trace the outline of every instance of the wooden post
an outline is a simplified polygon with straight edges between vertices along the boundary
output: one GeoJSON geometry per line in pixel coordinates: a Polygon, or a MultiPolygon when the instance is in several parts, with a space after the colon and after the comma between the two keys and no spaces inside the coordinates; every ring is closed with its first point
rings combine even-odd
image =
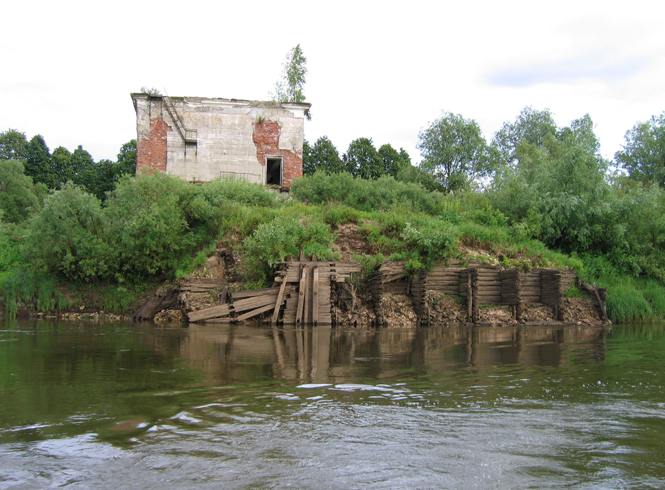
{"type": "Polygon", "coordinates": [[[281,284],[276,303],[273,315],[271,319],[271,325],[275,325],[278,319],[280,309],[286,287],[287,282],[285,279],[281,284]]]}
{"type": "Polygon", "coordinates": [[[311,293],[311,267],[308,267],[305,279],[305,286],[304,305],[302,319],[302,323],[307,324],[311,323],[311,300],[312,302],[311,293]]]}
{"type": "Polygon", "coordinates": [[[468,317],[468,321],[473,322],[473,303],[472,286],[472,282],[471,271],[472,270],[468,269],[467,278],[467,300],[468,312],[467,310],[468,317]]]}
{"type": "Polygon", "coordinates": [[[307,266],[301,263],[301,276],[299,288],[298,299],[298,303],[296,313],[296,325],[301,324],[303,319],[303,312],[305,304],[305,300],[306,296],[305,294],[307,279],[307,266]]]}
{"type": "Polygon", "coordinates": [[[319,281],[319,268],[315,266],[313,270],[312,295],[312,322],[314,325],[318,325],[319,303],[318,293],[319,281]]]}

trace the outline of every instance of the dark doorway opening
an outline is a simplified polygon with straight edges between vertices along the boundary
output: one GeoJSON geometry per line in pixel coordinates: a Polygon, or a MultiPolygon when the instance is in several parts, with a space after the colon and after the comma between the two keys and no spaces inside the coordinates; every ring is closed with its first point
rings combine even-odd
{"type": "Polygon", "coordinates": [[[282,157],[268,157],[266,160],[266,185],[275,185],[282,186],[282,164],[283,160],[282,157]]]}

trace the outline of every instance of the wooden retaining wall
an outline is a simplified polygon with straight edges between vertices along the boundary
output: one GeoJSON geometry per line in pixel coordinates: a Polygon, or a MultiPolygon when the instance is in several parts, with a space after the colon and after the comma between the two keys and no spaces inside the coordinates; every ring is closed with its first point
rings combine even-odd
{"type": "MultiPolygon", "coordinates": [[[[542,304],[552,307],[555,320],[561,320],[561,314],[566,292],[576,284],[577,276],[574,271],[553,269],[535,269],[524,273],[517,268],[504,269],[500,266],[488,265],[478,261],[472,261],[462,266],[459,260],[452,260],[445,264],[436,266],[429,272],[422,271],[416,278],[409,278],[399,272],[404,262],[394,262],[380,265],[372,282],[372,293],[375,305],[380,305],[381,294],[392,293],[410,294],[417,316],[424,319],[430,318],[426,299],[428,293],[464,298],[467,308],[467,322],[477,323],[479,319],[479,307],[486,305],[510,306],[514,318],[520,321],[523,307],[528,304],[542,304]]],[[[604,319],[604,299],[605,291],[601,288],[596,288],[600,293],[596,302],[604,319]]],[[[377,322],[382,323],[380,314],[377,310],[377,322]]]]}
{"type": "MultiPolygon", "coordinates": [[[[526,273],[514,268],[507,269],[474,261],[462,265],[459,260],[451,260],[446,264],[436,266],[430,272],[421,271],[416,278],[405,274],[405,261],[386,262],[377,267],[369,282],[372,302],[378,325],[384,324],[381,306],[384,295],[402,295],[410,297],[416,316],[429,320],[428,293],[462,298],[466,306],[466,322],[479,323],[479,307],[486,305],[510,305],[513,318],[520,321],[524,304],[542,304],[552,308],[555,320],[560,320],[566,292],[576,284],[577,277],[574,271],[551,269],[535,269],[526,273]]],[[[189,313],[189,322],[210,321],[217,322],[241,321],[270,313],[271,323],[329,325],[333,323],[331,293],[333,284],[345,282],[351,275],[360,272],[360,263],[308,260],[301,255],[300,259],[280,264],[275,279],[275,287],[257,291],[223,292],[218,305],[189,313]]],[[[604,320],[606,316],[604,308],[605,289],[584,285],[591,290],[604,320]]],[[[200,283],[183,285],[182,289],[196,291],[212,287],[212,280],[210,285],[200,283]]]]}

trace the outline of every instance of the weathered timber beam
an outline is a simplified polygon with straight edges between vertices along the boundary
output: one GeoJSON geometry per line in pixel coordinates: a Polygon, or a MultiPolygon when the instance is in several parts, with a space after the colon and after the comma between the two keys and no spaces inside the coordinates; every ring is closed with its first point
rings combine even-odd
{"type": "Polygon", "coordinates": [[[282,282],[281,287],[280,285],[279,292],[277,298],[273,315],[271,319],[271,325],[275,325],[278,319],[279,313],[280,308],[284,298],[284,294],[286,289],[286,282],[282,282]]]}
{"type": "Polygon", "coordinates": [[[258,315],[271,310],[272,309],[279,309],[272,303],[265,306],[255,309],[237,317],[236,320],[241,321],[251,318],[258,315]]]}
{"type": "Polygon", "coordinates": [[[276,287],[274,288],[269,288],[257,290],[250,290],[231,292],[230,294],[232,299],[234,300],[247,298],[266,295],[277,295],[280,289],[280,288],[276,287]]]}
{"type": "Polygon", "coordinates": [[[220,305],[214,306],[200,310],[191,312],[187,315],[190,322],[195,322],[212,318],[224,316],[230,314],[230,305],[226,304],[224,305],[220,305]]]}
{"type": "Polygon", "coordinates": [[[313,274],[312,289],[312,323],[317,326],[319,319],[319,272],[318,268],[314,268],[313,274]]]}

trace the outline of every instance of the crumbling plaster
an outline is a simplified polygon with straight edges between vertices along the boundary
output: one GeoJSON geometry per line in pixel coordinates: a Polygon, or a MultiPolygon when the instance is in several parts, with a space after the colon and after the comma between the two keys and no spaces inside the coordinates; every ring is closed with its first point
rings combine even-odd
{"type": "Polygon", "coordinates": [[[289,185],[302,174],[302,150],[304,138],[304,119],[310,105],[192,97],[171,97],[171,111],[164,97],[144,94],[132,94],[137,116],[137,171],[164,171],[178,175],[189,181],[206,181],[226,175],[234,175],[254,182],[265,183],[266,175],[265,158],[280,156],[284,159],[283,185],[289,185]],[[181,120],[185,128],[196,131],[195,143],[185,141],[178,129],[178,122],[173,119],[174,115],[181,120]],[[263,134],[265,128],[270,128],[270,138],[263,134]],[[165,135],[156,131],[156,128],[165,130],[165,135]],[[164,153],[166,162],[158,161],[164,153]]]}

